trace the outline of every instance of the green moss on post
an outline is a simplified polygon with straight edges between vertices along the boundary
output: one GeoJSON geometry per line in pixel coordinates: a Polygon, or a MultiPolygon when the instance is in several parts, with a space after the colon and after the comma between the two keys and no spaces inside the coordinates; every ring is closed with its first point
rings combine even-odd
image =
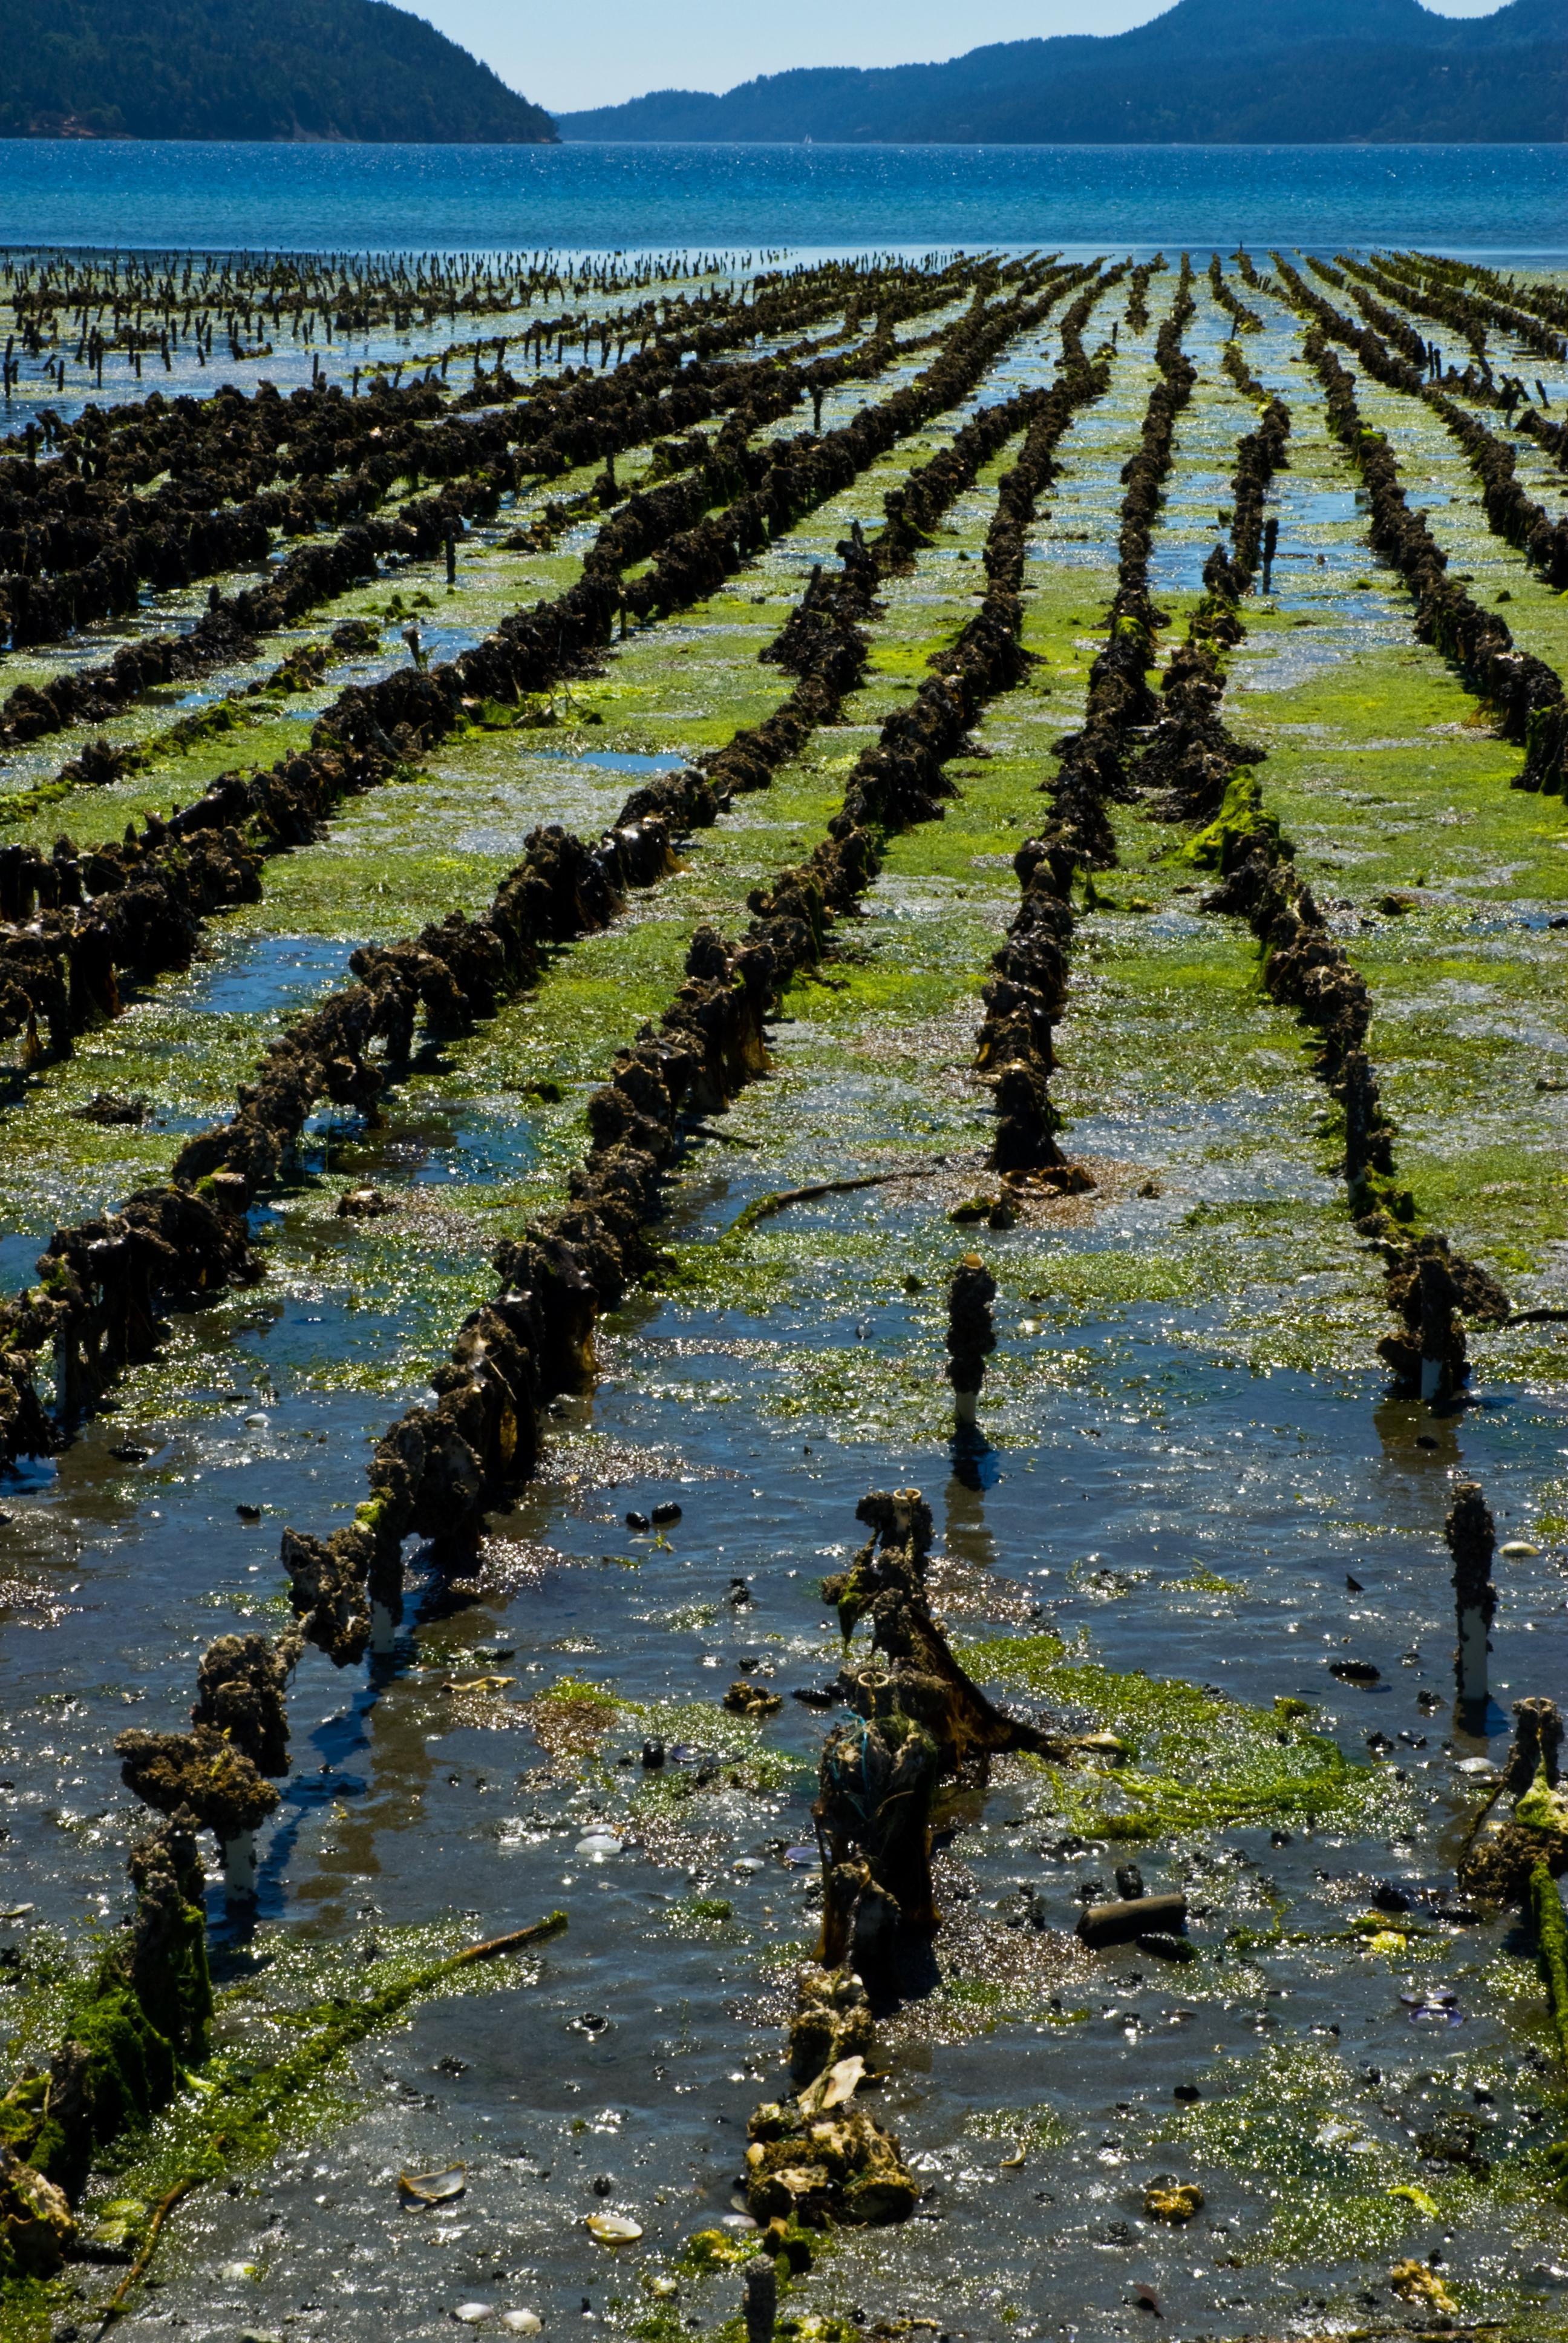
{"type": "Polygon", "coordinates": [[[1568,2064],[1568,1922],[1554,1879],[1546,1863],[1537,1863],[1531,1874],[1532,1901],[1537,1936],[1537,1955],[1545,1986],[1555,2036],[1564,2061],[1568,2064]]]}
{"type": "Polygon", "coordinates": [[[174,2095],[176,2069],[171,2044],[151,2023],[129,1986],[122,1984],[99,1995],[79,2016],[52,2065],[47,2102],[28,2157],[36,2169],[75,2198],[85,2186],[95,2149],[128,2130],[142,2130],[174,2095]]]}
{"type": "MultiPolygon", "coordinates": [[[[1553,2031],[1563,2060],[1568,2064],[1568,1925],[1556,1883],[1546,1862],[1539,1862],[1532,1870],[1530,1881],[1532,1905],[1536,1931],[1537,1956],[1546,1992],[1553,2031]]],[[[1568,2202],[1568,2137],[1555,2141],[1546,2151],[1546,2158],[1560,2201],[1568,2202]]]]}
{"type": "Polygon", "coordinates": [[[1277,818],[1263,809],[1261,786],[1251,771],[1243,768],[1231,776],[1220,811],[1213,821],[1193,837],[1181,850],[1181,860],[1195,868],[1227,873],[1243,860],[1255,841],[1272,850],[1273,856],[1293,857],[1293,847],[1282,838],[1277,818]]]}

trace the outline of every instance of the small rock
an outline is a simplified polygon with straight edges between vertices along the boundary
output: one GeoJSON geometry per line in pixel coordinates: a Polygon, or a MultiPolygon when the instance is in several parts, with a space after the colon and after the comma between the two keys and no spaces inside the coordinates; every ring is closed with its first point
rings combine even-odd
{"type": "Polygon", "coordinates": [[[1352,1659],[1336,1659],[1327,1662],[1329,1671],[1341,1682],[1356,1686],[1369,1686],[1381,1681],[1381,1671],[1370,1661],[1352,1659]]]}
{"type": "Polygon", "coordinates": [[[1180,2084],[1174,2087],[1172,2096],[1178,2101],[1187,2103],[1195,2103],[1201,2100],[1202,2093],[1198,2086],[1191,2084],[1180,2084]]]}
{"type": "Polygon", "coordinates": [[[1159,1931],[1141,1934],[1133,1939],[1138,1949],[1151,1956],[1176,1965],[1191,1964],[1199,1958],[1198,1948],[1186,1937],[1172,1933],[1159,1931]]]}
{"type": "Polygon", "coordinates": [[[131,1443],[126,1443],[110,1449],[108,1453],[114,1461],[129,1465],[139,1464],[147,1461],[153,1453],[152,1450],[131,1443]]]}
{"type": "Polygon", "coordinates": [[[1183,2224],[1194,2218],[1204,2204],[1203,2191],[1195,2184],[1151,2185],[1145,2195],[1144,2210],[1149,2217],[1170,2223],[1183,2224]]]}
{"type": "Polygon", "coordinates": [[[656,1737],[648,1739],[643,1743],[640,1756],[641,1765],[648,1770],[657,1770],[662,1768],[666,1761],[665,1745],[661,1739],[656,1737]]]}
{"type": "Polygon", "coordinates": [[[635,1533],[640,1534],[648,1532],[651,1527],[649,1517],[635,1509],[627,1513],[624,1518],[626,1526],[635,1533]]]}
{"type": "Polygon", "coordinates": [[[147,1106],[146,1095],[122,1096],[107,1091],[98,1091],[87,1104],[73,1111],[75,1118],[103,1127],[125,1125],[138,1126],[146,1120],[147,1106]]]}
{"type": "Polygon", "coordinates": [[[731,1684],[721,1703],[727,1711],[755,1718],[771,1715],[782,1709],[782,1697],[759,1684],[739,1678],[731,1684]]]}
{"type": "Polygon", "coordinates": [[[592,2191],[597,2197],[603,2198],[609,2197],[613,2192],[613,2181],[608,2175],[596,2176],[591,2184],[592,2191]]]}
{"type": "Polygon", "coordinates": [[[666,1501],[654,1505],[651,1511],[651,1523],[658,1527],[679,1522],[683,1516],[683,1510],[680,1504],[673,1501],[666,1501]]]}
{"type": "Polygon", "coordinates": [[[236,1505],[236,1513],[240,1520],[248,1523],[259,1522],[262,1518],[262,1510],[259,1506],[246,1503],[242,1503],[236,1505]]]}
{"type": "Polygon", "coordinates": [[[374,1188],[364,1188],[346,1192],[339,1197],[336,1214],[343,1218],[369,1219],[386,1215],[394,1210],[394,1206],[380,1191],[374,1188]]]}

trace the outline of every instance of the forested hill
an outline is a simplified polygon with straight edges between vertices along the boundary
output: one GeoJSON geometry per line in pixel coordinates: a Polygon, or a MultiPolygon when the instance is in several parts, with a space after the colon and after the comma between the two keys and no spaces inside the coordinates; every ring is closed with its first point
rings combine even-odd
{"type": "Polygon", "coordinates": [[[339,140],[516,144],[554,142],[557,133],[548,115],[509,89],[496,74],[421,19],[377,0],[0,0],[0,136],[251,140],[339,140]]]}
{"type": "Polygon", "coordinates": [[[990,45],[940,64],[873,70],[808,69],[756,79],[721,96],[664,90],[624,105],[557,117],[565,139],[919,143],[1084,143],[1562,142],[1568,135],[1568,0],[1516,0],[1486,18],[1447,19],[1409,0],[1183,0],[1145,26],[1113,36],[1076,35],[990,45]]]}

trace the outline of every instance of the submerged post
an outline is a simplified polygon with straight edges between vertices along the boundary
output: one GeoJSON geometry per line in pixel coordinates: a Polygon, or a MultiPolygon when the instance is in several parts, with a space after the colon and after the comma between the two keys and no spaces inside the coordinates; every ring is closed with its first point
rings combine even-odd
{"type": "Polygon", "coordinates": [[[990,1305],[997,1291],[995,1281],[978,1255],[971,1252],[961,1259],[950,1282],[946,1344],[949,1353],[947,1374],[955,1394],[955,1423],[961,1431],[975,1425],[978,1396],[983,1381],[986,1355],[997,1347],[990,1305]]]}
{"type": "Polygon", "coordinates": [[[1494,1524],[1478,1483],[1457,1483],[1443,1531],[1452,1558],[1458,1630],[1455,1666],[1459,1702],[1465,1710],[1484,1711],[1488,1696],[1488,1633],[1496,1611],[1496,1591],[1489,1574],[1495,1541],[1494,1524]]]}

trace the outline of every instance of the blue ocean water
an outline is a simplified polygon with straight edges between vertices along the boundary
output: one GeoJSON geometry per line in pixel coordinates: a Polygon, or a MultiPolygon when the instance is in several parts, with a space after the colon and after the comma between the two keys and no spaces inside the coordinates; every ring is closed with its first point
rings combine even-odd
{"type": "Polygon", "coordinates": [[[1310,248],[1416,245],[1493,258],[1547,260],[1568,252],[1568,146],[1201,147],[566,145],[558,147],[368,146],[108,142],[8,142],[0,243],[157,247],[638,249],[700,246],[787,246],[797,251],[990,243],[1092,249],[1291,245],[1310,248]]]}

